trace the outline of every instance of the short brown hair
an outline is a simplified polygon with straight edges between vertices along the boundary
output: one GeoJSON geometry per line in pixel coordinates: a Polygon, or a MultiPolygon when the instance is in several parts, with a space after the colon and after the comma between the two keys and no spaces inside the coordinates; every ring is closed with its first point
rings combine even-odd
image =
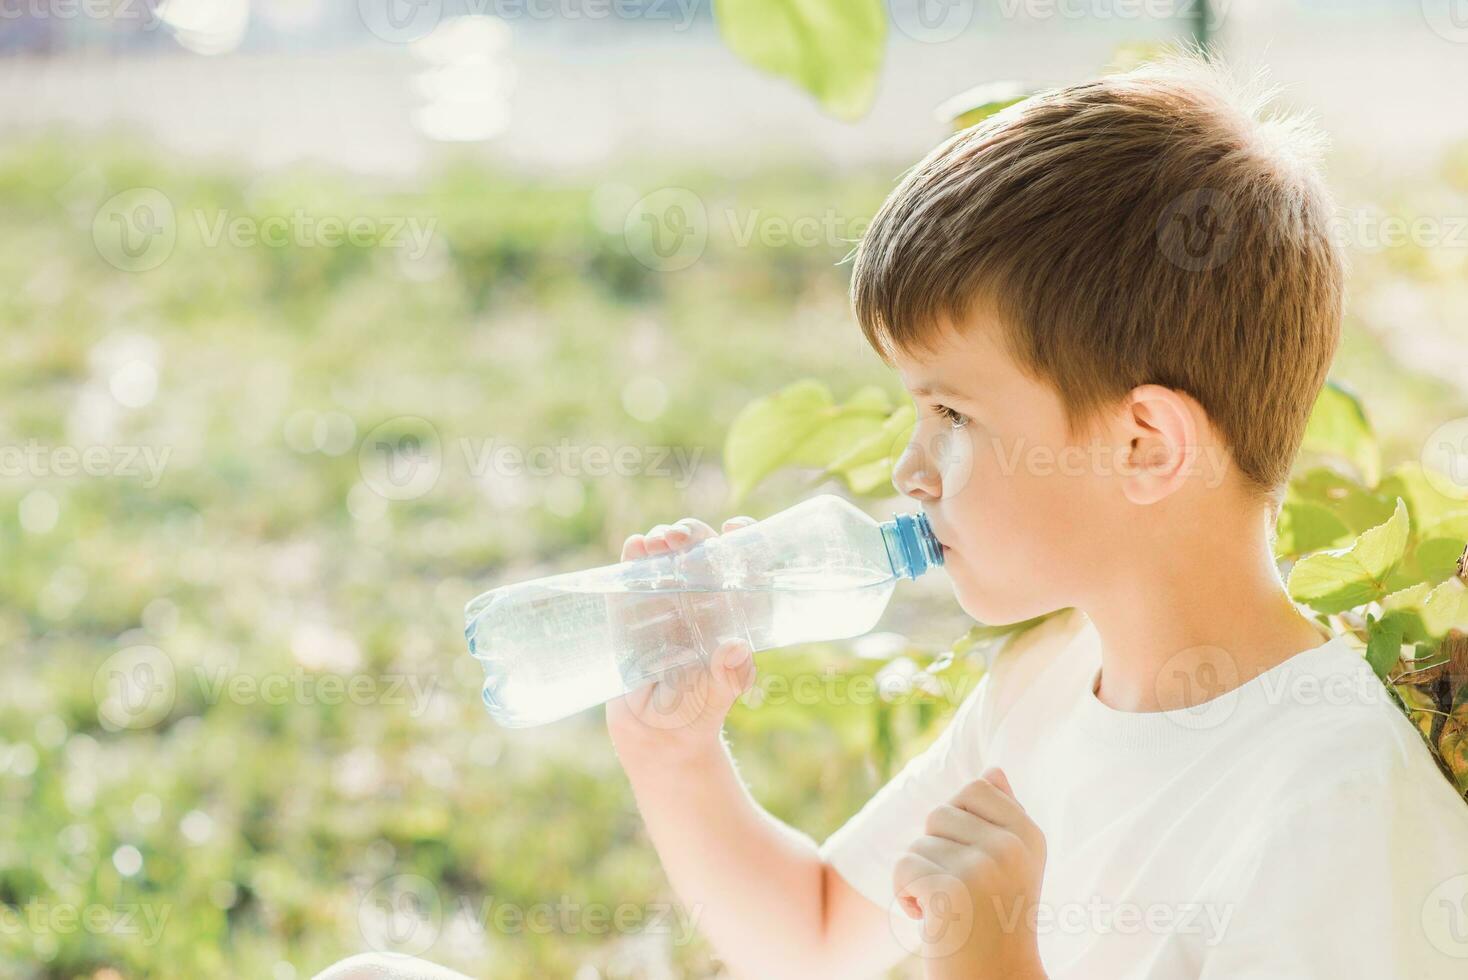
{"type": "Polygon", "coordinates": [[[1073,425],[1140,384],[1155,383],[1188,393],[1203,406],[1240,469],[1256,489],[1274,494],[1286,481],[1309,415],[1339,342],[1345,263],[1330,234],[1332,203],[1313,163],[1323,141],[1306,120],[1262,112],[1276,94],[1255,82],[1240,86],[1219,65],[1186,53],[1129,72],[1036,95],[952,136],[911,169],[881,207],[855,251],[851,301],[866,338],[888,364],[893,350],[928,349],[941,323],[960,325],[985,300],[1005,325],[1005,347],[1023,368],[1056,387],[1073,425]]]}

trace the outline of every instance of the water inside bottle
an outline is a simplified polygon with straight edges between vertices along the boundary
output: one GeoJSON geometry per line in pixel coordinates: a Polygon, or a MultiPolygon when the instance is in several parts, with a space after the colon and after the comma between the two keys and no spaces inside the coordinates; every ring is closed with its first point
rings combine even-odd
{"type": "MultiPolygon", "coordinates": [[[[535,648],[536,656],[513,658],[516,670],[496,670],[492,639],[482,651],[475,635],[470,636],[471,649],[485,660],[488,671],[484,694],[487,705],[504,721],[529,724],[603,702],[649,682],[665,671],[703,659],[724,636],[745,636],[755,650],[861,635],[875,626],[896,583],[895,577],[868,568],[779,569],[725,588],[679,587],[671,580],[620,575],[555,577],[541,582],[540,593],[519,607],[514,622],[495,621],[494,631],[535,648]],[[568,637],[578,640],[566,647],[568,637]]],[[[650,576],[659,573],[654,563],[648,563],[650,576]]]]}

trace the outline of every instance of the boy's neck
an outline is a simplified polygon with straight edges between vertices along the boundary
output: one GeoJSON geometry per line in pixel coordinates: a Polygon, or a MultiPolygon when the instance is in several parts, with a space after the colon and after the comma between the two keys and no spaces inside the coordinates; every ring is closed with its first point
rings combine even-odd
{"type": "Polygon", "coordinates": [[[1160,547],[1147,550],[1141,559],[1130,561],[1113,588],[1084,606],[1101,639],[1101,673],[1096,696],[1104,704],[1121,711],[1143,712],[1178,709],[1214,699],[1301,652],[1322,644],[1326,635],[1294,606],[1280,581],[1267,538],[1267,513],[1260,513],[1257,526],[1235,527],[1232,535],[1222,526],[1184,548],[1160,547]]]}

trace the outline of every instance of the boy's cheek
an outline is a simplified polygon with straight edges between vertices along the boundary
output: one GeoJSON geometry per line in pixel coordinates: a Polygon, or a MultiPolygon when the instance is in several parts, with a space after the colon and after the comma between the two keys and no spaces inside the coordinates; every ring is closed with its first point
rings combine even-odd
{"type": "Polygon", "coordinates": [[[991,465],[975,467],[969,483],[957,498],[949,498],[946,515],[956,540],[945,564],[961,607],[974,618],[991,623],[1018,621],[1048,611],[1065,600],[1062,570],[1076,567],[1077,553],[1084,550],[1084,529],[1076,527],[1077,515],[1088,511],[1087,495],[1082,487],[1058,485],[1072,481],[1036,473],[1003,472],[991,465]]]}

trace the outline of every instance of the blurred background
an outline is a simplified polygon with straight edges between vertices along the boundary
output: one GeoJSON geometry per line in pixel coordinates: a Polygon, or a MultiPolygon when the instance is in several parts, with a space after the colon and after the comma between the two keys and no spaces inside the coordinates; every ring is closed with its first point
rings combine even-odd
{"type": "MultiPolygon", "coordinates": [[[[683,516],[766,515],[839,483],[785,467],[736,500],[724,440],[745,406],[803,378],[818,378],[838,401],[871,384],[902,403],[902,388],[863,343],[845,302],[851,245],[902,171],[943,138],[964,109],[1133,63],[1168,41],[1206,39],[1245,74],[1266,66],[1290,106],[1314,112],[1334,141],[1327,163],[1352,264],[1346,340],[1334,375],[1364,401],[1388,460],[1418,459],[1429,431],[1468,414],[1468,113],[1468,9],[1446,0],[873,0],[876,21],[823,20],[813,0],[493,0],[0,0],[0,680],[0,974],[21,978],[245,977],[296,980],[361,950],[411,951],[483,978],[721,977],[692,911],[676,907],[604,734],[600,708],[538,730],[500,730],[479,705],[480,669],[463,647],[463,604],[490,586],[614,561],[626,535],[683,516]],[[791,18],[814,17],[813,48],[789,48],[791,18]]],[[[821,678],[808,696],[759,695],[735,707],[728,735],[757,800],[818,840],[836,828],[942,724],[983,658],[946,670],[967,622],[937,575],[902,590],[875,635],[761,656],[761,677],[821,678]],[[856,675],[882,679],[875,696],[837,687],[856,675]]],[[[873,516],[913,509],[887,489],[860,495],[873,516]]]]}

